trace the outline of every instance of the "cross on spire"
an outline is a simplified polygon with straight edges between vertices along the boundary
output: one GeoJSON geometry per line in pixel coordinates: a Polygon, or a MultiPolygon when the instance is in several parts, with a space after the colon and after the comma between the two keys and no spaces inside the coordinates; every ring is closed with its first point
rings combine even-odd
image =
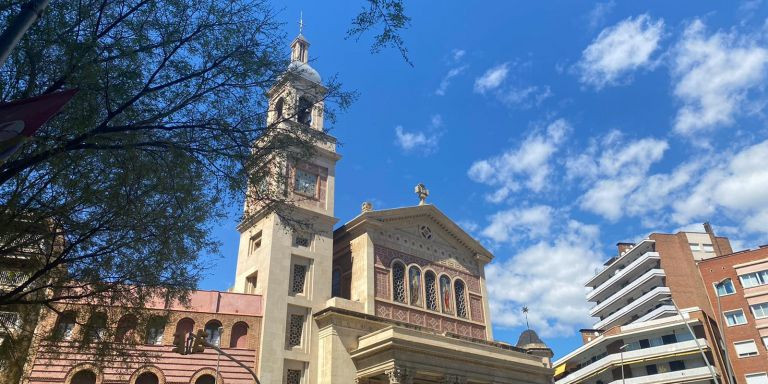
{"type": "Polygon", "coordinates": [[[303,32],[304,23],[303,22],[303,11],[300,11],[300,19],[298,25],[299,23],[299,33],[302,34],[303,32]]]}
{"type": "Polygon", "coordinates": [[[527,329],[531,330],[530,329],[528,318],[528,314],[529,310],[527,306],[523,306],[522,309],[522,311],[525,317],[527,329]]]}

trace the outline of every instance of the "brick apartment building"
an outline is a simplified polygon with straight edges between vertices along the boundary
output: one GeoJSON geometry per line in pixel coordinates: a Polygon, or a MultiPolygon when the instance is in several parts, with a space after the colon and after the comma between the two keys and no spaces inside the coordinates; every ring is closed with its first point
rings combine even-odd
{"type": "Polygon", "coordinates": [[[715,236],[706,224],[704,232],[681,232],[674,234],[655,233],[638,243],[619,243],[617,255],[604,263],[604,268],[585,284],[592,289],[586,296],[587,300],[596,304],[589,313],[597,319],[591,329],[582,330],[584,345],[555,362],[555,379],[557,384],[658,383],[709,383],[716,376],[721,383],[726,376],[725,360],[711,304],[697,265],[701,261],[732,253],[728,238],[715,236]]]}
{"type": "Polygon", "coordinates": [[[710,299],[712,307],[716,313],[722,313],[722,316],[716,316],[718,327],[722,332],[723,344],[727,347],[731,371],[737,383],[758,384],[768,383],[768,312],[768,244],[757,249],[725,254],[720,256],[703,260],[698,265],[704,285],[710,299]]]}

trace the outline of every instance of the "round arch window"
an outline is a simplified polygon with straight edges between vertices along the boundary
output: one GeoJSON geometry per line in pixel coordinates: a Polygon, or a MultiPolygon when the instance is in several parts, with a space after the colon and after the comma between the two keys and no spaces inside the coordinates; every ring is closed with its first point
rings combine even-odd
{"type": "Polygon", "coordinates": [[[194,384],[216,384],[216,382],[215,377],[209,374],[204,374],[197,378],[194,384]]]}
{"type": "Polygon", "coordinates": [[[81,370],[74,375],[71,380],[69,384],[96,384],[96,375],[93,371],[89,370],[81,370]]]}
{"type": "Polygon", "coordinates": [[[158,377],[155,373],[151,372],[142,372],[137,378],[135,382],[135,384],[159,384],[159,379],[158,377]]]}

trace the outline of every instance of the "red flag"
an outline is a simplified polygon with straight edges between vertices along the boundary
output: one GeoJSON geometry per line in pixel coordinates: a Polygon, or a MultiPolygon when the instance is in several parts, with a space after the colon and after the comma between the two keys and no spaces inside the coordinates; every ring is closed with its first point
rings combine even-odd
{"type": "Polygon", "coordinates": [[[0,105],[0,164],[17,150],[24,141],[35,133],[43,124],[60,111],[67,102],[77,93],[77,89],[47,94],[41,96],[14,101],[0,105]]]}

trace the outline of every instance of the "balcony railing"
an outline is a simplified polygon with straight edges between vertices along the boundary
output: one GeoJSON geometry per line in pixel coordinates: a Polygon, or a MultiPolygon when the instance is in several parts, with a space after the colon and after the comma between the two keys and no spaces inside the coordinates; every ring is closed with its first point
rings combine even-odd
{"type": "MultiPolygon", "coordinates": [[[[682,370],[629,378],[625,378],[623,382],[625,384],[643,384],[652,383],[657,384],[672,383],[689,382],[695,380],[703,380],[708,381],[712,379],[711,373],[708,367],[704,366],[705,367],[700,367],[682,370]]],[[[611,384],[622,384],[622,380],[618,380],[608,383],[611,384]]],[[[719,378],[719,375],[715,369],[715,373],[719,378]]]]}
{"type": "Polygon", "coordinates": [[[660,279],[666,277],[664,270],[660,269],[651,269],[638,278],[609,297],[599,304],[595,305],[590,311],[590,315],[593,316],[598,317],[603,310],[604,310],[625,297],[633,291],[650,281],[657,279],[656,284],[658,286],[662,286],[660,279]]]}
{"type": "Polygon", "coordinates": [[[660,261],[660,256],[658,252],[646,252],[639,258],[628,265],[623,269],[619,271],[609,279],[588,293],[586,297],[588,301],[593,301],[598,298],[601,294],[609,290],[617,282],[623,279],[642,265],[646,264],[656,264],[660,261]]]}
{"type": "MultiPolygon", "coordinates": [[[[629,364],[634,361],[650,361],[656,359],[660,359],[683,352],[695,351],[699,350],[694,339],[680,342],[653,347],[628,351],[623,353],[616,353],[610,354],[569,374],[556,382],[556,384],[568,384],[580,382],[584,379],[592,376],[608,368],[620,366],[622,363],[629,364]]],[[[709,345],[705,339],[698,339],[698,342],[704,350],[709,349],[709,345]]]]}
{"type": "MultiPolygon", "coordinates": [[[[654,306],[658,303],[661,296],[670,296],[670,289],[667,287],[657,287],[643,295],[637,299],[598,322],[594,324],[593,329],[606,329],[613,325],[617,320],[638,310],[639,310],[642,305],[651,304],[648,306],[654,306]]],[[[643,316],[646,313],[642,313],[643,316]]]]}
{"type": "Polygon", "coordinates": [[[20,326],[20,318],[18,313],[14,312],[0,312],[0,333],[14,332],[18,330],[20,326]]]}

